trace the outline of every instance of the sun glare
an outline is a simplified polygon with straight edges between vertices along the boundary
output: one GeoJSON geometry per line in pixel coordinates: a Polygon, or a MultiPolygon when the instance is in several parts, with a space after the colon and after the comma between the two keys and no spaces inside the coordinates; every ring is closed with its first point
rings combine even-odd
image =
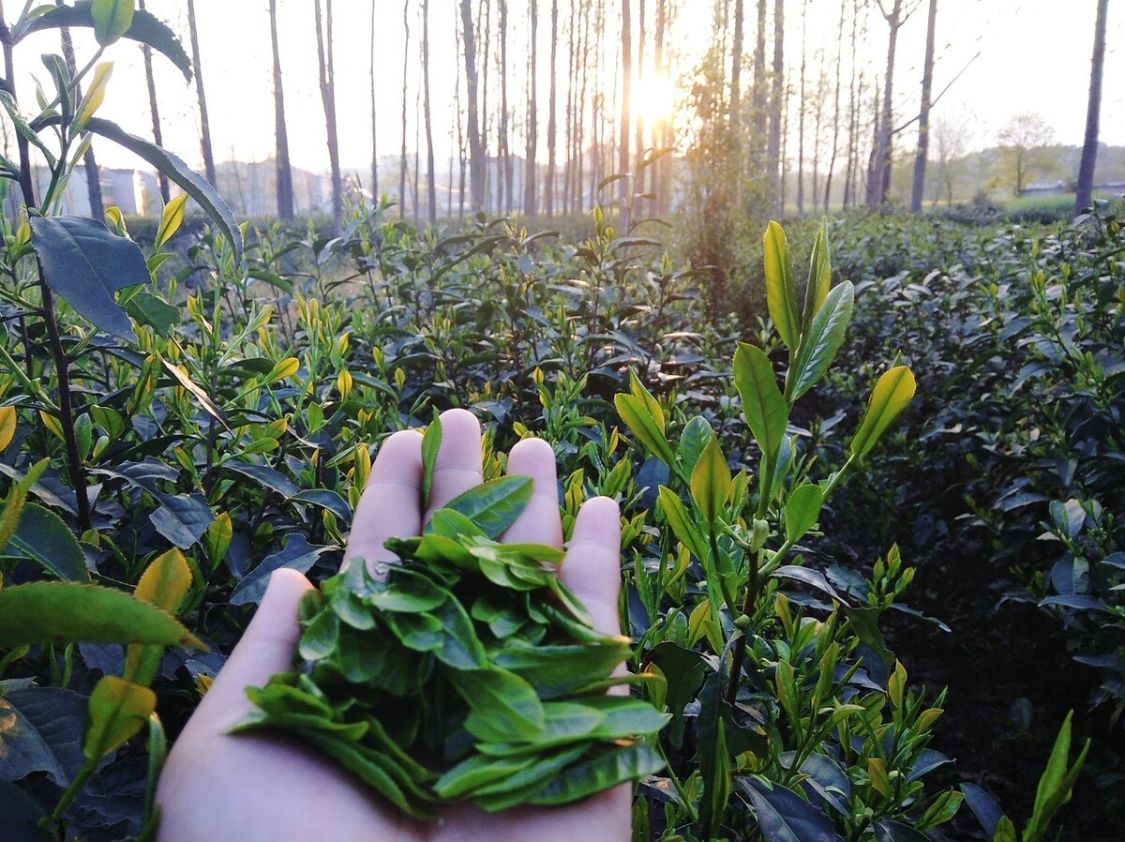
{"type": "Polygon", "coordinates": [[[650,124],[669,120],[673,115],[677,93],[675,83],[666,75],[649,70],[636,79],[631,94],[631,113],[634,120],[642,119],[650,124]]]}

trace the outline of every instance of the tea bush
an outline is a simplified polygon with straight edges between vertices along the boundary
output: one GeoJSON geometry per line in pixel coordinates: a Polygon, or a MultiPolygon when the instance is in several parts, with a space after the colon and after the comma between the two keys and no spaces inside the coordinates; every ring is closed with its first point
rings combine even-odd
{"type": "MultiPolygon", "coordinates": [[[[587,234],[566,238],[528,231],[520,221],[477,218],[450,235],[390,220],[387,205],[353,207],[341,236],[265,222],[239,226],[214,190],[172,156],[94,116],[105,71],[75,71],[48,57],[56,98],[28,116],[9,90],[0,99],[19,132],[20,161],[0,165],[23,195],[24,217],[0,222],[0,467],[7,493],[0,515],[0,804],[6,839],[152,839],[160,817],[152,796],[164,755],[245,627],[272,571],[288,566],[322,581],[334,575],[377,446],[391,431],[428,425],[441,408],[467,406],[486,422],[485,477],[499,476],[507,448],[530,434],[550,440],[559,458],[564,529],[569,533],[581,502],[599,493],[617,498],[623,511],[621,624],[632,639],[637,693],[672,717],[651,748],[665,765],[637,787],[633,816],[635,839],[937,839],[965,802],[990,839],[1045,839],[1074,786],[1090,745],[1071,752],[1073,723],[1059,711],[1048,729],[1058,740],[1024,765],[1046,766],[1033,802],[1006,817],[974,771],[939,751],[946,692],[909,679],[916,653],[897,645],[940,624],[901,601],[934,549],[901,527],[927,523],[943,548],[971,539],[996,566],[974,574],[1061,619],[1082,662],[1110,676],[1094,701],[1119,711],[1120,531],[1114,469],[1120,463],[1121,227],[1111,214],[1064,233],[994,235],[945,223],[867,219],[795,228],[793,261],[785,231],[772,222],[762,243],[738,246],[763,261],[756,319],[718,313],[695,273],[652,238],[621,230],[599,209],[587,234]],[[111,210],[109,224],[54,215],[54,189],[38,197],[29,180],[29,146],[47,151],[56,187],[92,132],[125,145],[163,170],[183,189],[143,247],[130,237],[129,221],[111,210]],[[212,220],[208,230],[181,232],[188,195],[212,220]],[[933,511],[938,482],[958,490],[933,511]],[[808,280],[792,268],[810,254],[808,280]]],[[[183,69],[182,49],[152,16],[118,17],[118,4],[97,2],[35,13],[13,24],[4,45],[50,26],[91,26],[104,47],[121,37],[144,39],[183,69]]]]}

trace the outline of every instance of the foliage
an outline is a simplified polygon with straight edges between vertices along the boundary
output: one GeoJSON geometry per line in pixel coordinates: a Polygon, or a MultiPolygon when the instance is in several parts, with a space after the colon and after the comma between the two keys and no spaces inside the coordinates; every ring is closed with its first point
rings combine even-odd
{"type": "MultiPolygon", "coordinates": [[[[736,247],[764,267],[756,294],[781,330],[729,319],[720,300],[655,241],[616,231],[599,210],[586,237],[532,234],[513,221],[478,219],[450,236],[387,220],[387,207],[352,207],[343,236],[261,223],[241,231],[194,176],[178,174],[215,212],[214,229],[174,237],[185,205],[171,202],[149,245],[137,245],[119,212],[95,235],[87,284],[50,270],[57,226],[79,245],[90,226],[51,217],[52,191],[28,211],[35,222],[0,222],[3,328],[0,332],[0,471],[9,481],[0,520],[3,616],[35,619],[0,638],[0,802],[15,838],[152,836],[152,789],[168,733],[174,739],[246,624],[272,570],[288,566],[330,580],[381,438],[453,405],[470,407],[487,422],[486,475],[499,476],[503,453],[519,436],[542,435],[557,448],[566,531],[586,497],[615,496],[623,506],[623,626],[634,643],[630,666],[643,677],[634,698],[671,716],[655,747],[668,769],[642,779],[633,813],[636,838],[911,839],[953,819],[962,801],[985,803],[934,746],[946,695],[908,680],[913,652],[896,657],[901,620],[935,629],[900,599],[914,580],[943,575],[1022,603],[1065,625],[1076,655],[1108,677],[1095,702],[1118,709],[1120,522],[1112,479],[1120,464],[1121,224],[1108,212],[1062,234],[871,218],[781,229],[736,247]],[[129,251],[130,275],[94,272],[103,255],[129,251]],[[975,542],[984,561],[971,571],[934,558],[961,559],[975,542]],[[954,488],[952,512],[935,512],[935,488],[954,488]],[[810,272],[795,273],[786,252],[809,257],[810,272]],[[910,567],[894,540],[925,564],[910,567]]],[[[55,139],[53,172],[61,182],[83,141],[72,77],[55,61],[58,101],[27,119],[0,95],[28,144],[55,139]]],[[[1030,824],[1040,834],[1074,787],[1067,720],[1030,824]]]]}

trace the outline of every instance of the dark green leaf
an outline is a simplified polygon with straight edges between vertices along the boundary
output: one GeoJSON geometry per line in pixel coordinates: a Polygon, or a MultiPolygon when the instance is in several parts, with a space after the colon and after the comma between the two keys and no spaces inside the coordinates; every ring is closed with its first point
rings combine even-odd
{"type": "Polygon", "coordinates": [[[742,402],[742,408],[755,439],[766,459],[771,462],[775,460],[788,423],[788,407],[780,390],[769,358],[759,348],[741,342],[734,357],[734,373],[736,386],[742,402]]]}
{"type": "Polygon", "coordinates": [[[472,711],[464,726],[478,739],[501,742],[513,740],[533,740],[542,736],[545,725],[545,712],[535,690],[525,679],[503,669],[451,672],[450,679],[472,711]]]}
{"type": "Polygon", "coordinates": [[[86,698],[68,690],[36,687],[9,691],[0,696],[0,780],[16,781],[34,772],[45,772],[58,786],[66,787],[83,764],[82,739],[86,722],[86,698]]]}
{"type": "Polygon", "coordinates": [[[767,842],[843,842],[844,837],[836,833],[833,824],[821,810],[789,789],[777,783],[768,783],[756,778],[741,778],[738,786],[750,799],[758,820],[759,829],[767,842]]]}
{"type": "Polygon", "coordinates": [[[53,291],[59,294],[80,314],[102,330],[130,342],[137,342],[130,320],[115,301],[114,293],[127,286],[150,283],[151,277],[140,249],[130,240],[114,235],[102,222],[88,218],[64,216],[53,217],[31,216],[29,220],[33,233],[32,244],[43,266],[44,278],[53,291]]]}
{"type": "Polygon", "coordinates": [[[639,743],[627,748],[614,748],[598,753],[589,759],[574,765],[552,778],[548,784],[529,798],[528,803],[545,806],[572,803],[626,781],[638,779],[655,773],[664,768],[664,761],[656,750],[647,744],[639,743]]]}
{"type": "Polygon", "coordinates": [[[170,646],[189,646],[199,649],[207,648],[174,618],[156,606],[136,599],[124,592],[105,587],[68,582],[34,582],[0,589],[0,646],[16,646],[24,643],[67,642],[149,643],[170,646]]]}
{"type": "Polygon", "coordinates": [[[61,579],[78,582],[88,582],[89,578],[83,553],[73,534],[62,520],[52,512],[34,504],[27,504],[23,510],[17,530],[10,541],[5,554],[22,556],[34,560],[51,573],[61,579]]]}
{"type": "Polygon", "coordinates": [[[91,118],[87,124],[90,131],[114,141],[149,163],[175,183],[196,201],[217,225],[233,248],[236,263],[241,264],[243,256],[243,243],[241,231],[230,209],[217,192],[208,182],[190,169],[179,157],[139,137],[129,134],[114,123],[98,118],[91,118]]]}
{"type": "Polygon", "coordinates": [[[241,580],[231,593],[230,602],[235,605],[254,604],[259,602],[264,594],[270,574],[277,569],[284,567],[294,569],[303,573],[308,571],[322,554],[336,548],[332,546],[317,546],[309,544],[303,535],[292,534],[283,549],[267,557],[245,577],[241,580]]]}
{"type": "MultiPolygon", "coordinates": [[[[451,500],[444,508],[453,510],[467,517],[490,538],[497,538],[514,523],[527,505],[532,495],[533,485],[531,478],[526,476],[506,476],[475,487],[451,500]]],[[[427,532],[433,528],[427,525],[427,532]]]]}
{"type": "Polygon", "coordinates": [[[802,339],[796,360],[791,370],[790,399],[795,401],[807,392],[822,378],[834,359],[843,342],[852,316],[854,300],[854,288],[850,282],[845,281],[834,288],[828,295],[802,339]]]}

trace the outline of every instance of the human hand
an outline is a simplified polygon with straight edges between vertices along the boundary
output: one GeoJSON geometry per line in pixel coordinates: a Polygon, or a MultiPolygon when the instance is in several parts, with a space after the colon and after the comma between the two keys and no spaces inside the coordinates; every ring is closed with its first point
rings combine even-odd
{"type": "MultiPolygon", "coordinates": [[[[466,803],[446,810],[437,824],[420,823],[390,806],[332,760],[286,737],[258,731],[234,735],[226,733],[254,708],[244,693],[247,686],[264,686],[273,674],[291,669],[300,634],[296,606],[311,584],[300,572],[282,569],[272,575],[267,592],[248,629],[172,748],[160,780],[157,797],[163,813],[159,835],[160,842],[266,842],[317,842],[485,840],[573,841],[580,834],[596,840],[626,840],[630,834],[630,786],[622,785],[566,807],[522,807],[490,815],[466,803]]],[[[422,437],[412,430],[393,434],[381,446],[355,517],[344,560],[393,561],[395,557],[382,546],[387,538],[418,535],[433,511],[482,481],[481,432],[475,417],[465,410],[450,410],[442,414],[442,444],[435,463],[430,510],[422,512],[422,437]]],[[[600,633],[620,634],[618,616],[620,523],[617,504],[608,498],[593,498],[582,507],[559,576],[586,605],[600,633]]],[[[530,476],[535,484],[530,504],[503,537],[505,541],[542,543],[562,548],[555,459],[549,444],[530,438],[515,445],[509,456],[507,473],[530,476]]]]}

